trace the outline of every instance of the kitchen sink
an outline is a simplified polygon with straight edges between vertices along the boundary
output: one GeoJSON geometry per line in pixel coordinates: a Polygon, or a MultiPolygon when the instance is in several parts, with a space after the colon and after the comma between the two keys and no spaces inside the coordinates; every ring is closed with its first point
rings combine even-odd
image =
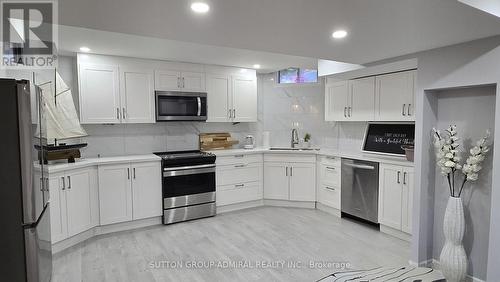
{"type": "Polygon", "coordinates": [[[272,147],[268,150],[285,151],[317,151],[320,149],[314,148],[300,148],[282,147],[272,147]]]}

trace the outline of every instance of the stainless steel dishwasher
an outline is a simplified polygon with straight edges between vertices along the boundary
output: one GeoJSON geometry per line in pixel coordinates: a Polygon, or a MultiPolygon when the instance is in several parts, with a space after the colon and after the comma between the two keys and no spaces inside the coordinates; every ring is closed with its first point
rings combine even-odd
{"type": "Polygon", "coordinates": [[[343,214],[352,216],[374,223],[378,223],[378,202],[379,180],[379,163],[360,160],[342,158],[341,167],[341,210],[343,214]]]}

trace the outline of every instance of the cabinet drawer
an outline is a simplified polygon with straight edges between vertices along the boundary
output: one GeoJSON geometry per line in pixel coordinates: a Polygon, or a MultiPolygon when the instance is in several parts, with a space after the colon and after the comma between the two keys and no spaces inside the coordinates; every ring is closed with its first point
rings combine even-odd
{"type": "Polygon", "coordinates": [[[258,163],[263,161],[263,157],[262,154],[235,154],[237,155],[225,156],[217,157],[216,162],[217,166],[226,165],[245,164],[254,163],[258,163]]]}
{"type": "Polygon", "coordinates": [[[261,182],[254,182],[252,183],[248,183],[232,185],[217,186],[216,202],[217,206],[220,206],[250,201],[263,199],[263,191],[261,182]]]}
{"type": "Polygon", "coordinates": [[[323,204],[334,208],[339,209],[341,208],[341,192],[340,187],[336,186],[325,185],[321,185],[320,188],[318,201],[323,204]]]}
{"type": "Polygon", "coordinates": [[[338,166],[322,165],[320,166],[321,170],[321,183],[325,185],[329,185],[338,186],[340,185],[340,167],[338,166]]]}
{"type": "Polygon", "coordinates": [[[315,163],[316,161],[316,156],[314,153],[310,154],[293,154],[273,153],[266,153],[264,156],[264,161],[267,162],[272,162],[293,163],[315,163]]]}
{"type": "Polygon", "coordinates": [[[332,156],[320,156],[319,161],[320,159],[321,164],[332,166],[340,166],[341,164],[341,159],[340,157],[332,156]]]}
{"type": "Polygon", "coordinates": [[[258,181],[262,181],[262,164],[258,163],[252,163],[250,164],[239,164],[220,166],[217,167],[216,177],[218,186],[236,184],[258,181]]]}

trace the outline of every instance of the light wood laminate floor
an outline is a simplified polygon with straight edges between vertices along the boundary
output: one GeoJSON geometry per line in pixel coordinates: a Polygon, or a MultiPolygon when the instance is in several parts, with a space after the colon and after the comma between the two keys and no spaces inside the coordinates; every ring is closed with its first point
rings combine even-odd
{"type": "Polygon", "coordinates": [[[318,210],[271,207],[262,207],[218,215],[214,217],[166,226],[158,226],[97,237],[54,255],[53,282],[90,281],[289,281],[315,281],[336,271],[342,271],[336,263],[349,263],[351,268],[364,269],[382,266],[399,266],[408,264],[410,248],[409,243],[381,233],[373,228],[348,220],[339,218],[318,210]],[[310,261],[321,263],[310,268],[310,261]],[[295,263],[295,268],[289,265],[289,261],[295,263]],[[229,261],[242,265],[229,265],[229,261]],[[322,262],[334,262],[329,265],[322,262]],[[280,262],[286,261],[282,267],[280,262]],[[171,262],[178,262],[177,266],[171,262]]]}

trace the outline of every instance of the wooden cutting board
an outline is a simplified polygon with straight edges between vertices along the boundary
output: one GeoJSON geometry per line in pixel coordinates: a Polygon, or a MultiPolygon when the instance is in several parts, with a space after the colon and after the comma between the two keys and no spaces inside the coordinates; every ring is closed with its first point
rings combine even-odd
{"type": "Polygon", "coordinates": [[[200,133],[199,135],[200,149],[203,151],[216,150],[231,149],[233,145],[237,144],[240,142],[232,139],[230,133],[200,133]]]}

